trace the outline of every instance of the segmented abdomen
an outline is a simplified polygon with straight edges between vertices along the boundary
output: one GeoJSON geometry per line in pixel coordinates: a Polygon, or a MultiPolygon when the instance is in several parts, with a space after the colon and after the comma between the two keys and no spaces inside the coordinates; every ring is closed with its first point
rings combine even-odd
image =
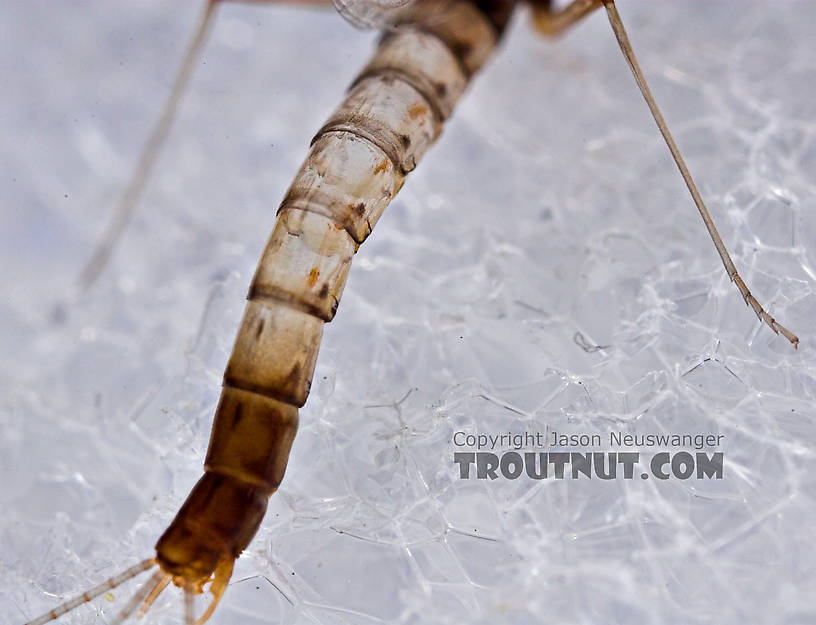
{"type": "Polygon", "coordinates": [[[337,310],[352,258],[410,172],[438,134],[473,73],[485,62],[497,40],[497,28],[473,2],[451,0],[441,12],[439,1],[415,4],[402,18],[407,22],[385,34],[375,55],[355,81],[345,99],[314,138],[309,153],[279,209],[276,223],[250,288],[248,303],[227,368],[205,464],[205,474],[157,546],[161,560],[162,544],[173,543],[173,534],[196,530],[215,536],[237,555],[245,548],[260,523],[259,508],[282,480],[297,425],[297,410],[307,400],[324,323],[330,321],[337,310]]]}

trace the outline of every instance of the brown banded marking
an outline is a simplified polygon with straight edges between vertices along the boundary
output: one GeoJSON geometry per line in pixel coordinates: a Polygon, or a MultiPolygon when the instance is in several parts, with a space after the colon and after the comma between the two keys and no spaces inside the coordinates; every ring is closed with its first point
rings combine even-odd
{"type": "MultiPolygon", "coordinates": [[[[483,64],[496,42],[497,34],[494,26],[470,3],[455,3],[450,6],[450,19],[398,23],[396,27],[406,27],[405,31],[389,31],[381,40],[378,52],[352,84],[348,97],[316,135],[313,144],[325,134],[332,132],[350,133],[377,146],[404,175],[412,171],[426,149],[438,136],[442,124],[463,92],[471,75],[483,64]],[[481,19],[472,19],[477,12],[481,19]]],[[[403,19],[415,19],[424,7],[420,4],[405,11],[403,19]]]]}
{"type": "Polygon", "coordinates": [[[446,120],[450,115],[455,104],[467,86],[469,75],[464,65],[445,42],[433,33],[418,29],[410,29],[402,31],[388,32],[383,36],[380,46],[381,53],[375,56],[363,70],[353,84],[352,88],[364,80],[379,76],[390,76],[408,83],[423,96],[439,122],[446,120]],[[407,50],[422,50],[422,63],[416,54],[408,54],[407,50]]]}
{"type": "Polygon", "coordinates": [[[402,186],[404,175],[398,170],[393,161],[374,144],[351,133],[345,132],[325,132],[313,140],[309,154],[290,187],[278,211],[278,215],[289,209],[315,213],[325,216],[338,226],[344,229],[357,245],[364,242],[388,204],[402,186]]]}
{"type": "Polygon", "coordinates": [[[308,395],[324,322],[320,318],[276,300],[255,299],[248,301],[233,351],[224,374],[224,384],[281,400],[296,406],[302,406],[308,395]],[[261,321],[264,325],[260,337],[256,339],[256,328],[261,321]]]}
{"type": "Polygon", "coordinates": [[[211,438],[204,465],[205,471],[230,475],[265,488],[270,494],[276,490],[283,477],[290,447],[297,428],[299,410],[290,404],[227,386],[222,395],[212,431],[220,434],[211,438]]]}
{"type": "Polygon", "coordinates": [[[424,94],[416,89],[412,84],[391,73],[380,73],[357,82],[346,99],[317,134],[316,140],[326,133],[337,132],[352,134],[377,147],[404,175],[412,171],[425,151],[437,137],[441,129],[441,124],[436,118],[424,94]]]}
{"type": "Polygon", "coordinates": [[[249,300],[269,298],[289,304],[326,322],[331,321],[335,313],[357,245],[345,228],[341,228],[329,217],[317,212],[287,208],[279,213],[273,232],[264,252],[251,286],[249,300]]]}

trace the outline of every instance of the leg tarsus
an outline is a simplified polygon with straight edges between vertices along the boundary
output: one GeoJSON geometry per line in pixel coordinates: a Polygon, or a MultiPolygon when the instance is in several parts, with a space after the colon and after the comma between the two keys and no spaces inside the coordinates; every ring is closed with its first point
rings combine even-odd
{"type": "Polygon", "coordinates": [[[736,285],[742,296],[746,304],[752,308],[760,321],[765,323],[776,335],[780,334],[790,341],[794,348],[798,349],[799,338],[780,323],[776,321],[774,317],[764,310],[762,306],[749,290],[739,274],[735,274],[730,277],[736,285]]]}

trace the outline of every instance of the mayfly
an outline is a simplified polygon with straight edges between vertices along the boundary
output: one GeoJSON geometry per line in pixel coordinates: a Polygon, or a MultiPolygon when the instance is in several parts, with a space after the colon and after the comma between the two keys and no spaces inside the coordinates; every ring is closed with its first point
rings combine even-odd
{"type": "MultiPolygon", "coordinates": [[[[487,60],[512,9],[512,2],[401,3],[373,59],[354,83],[348,97],[316,135],[308,157],[282,203],[275,229],[251,286],[248,306],[225,377],[224,387],[205,464],[206,473],[156,547],[158,554],[29,623],[45,623],[142,572],[158,566],[150,582],[120,611],[120,619],[147,608],[171,581],[184,589],[187,623],[195,622],[190,599],[208,583],[215,598],[198,622],[206,621],[226,588],[234,561],[251,540],[263,517],[267,499],[280,484],[297,424],[297,408],[306,402],[323,325],[335,315],[352,256],[441,128],[474,72],[487,60]]],[[[730,277],[759,318],[795,345],[799,340],[764,311],[736,272],[648,89],[612,0],[577,0],[564,9],[553,13],[547,1],[534,4],[536,24],[546,34],[556,34],[588,13],[603,6],[631,68],[678,165],[730,277]]],[[[377,11],[357,13],[362,23],[381,22],[377,11]]],[[[342,3],[342,10],[354,15],[353,3],[342,3]]]]}

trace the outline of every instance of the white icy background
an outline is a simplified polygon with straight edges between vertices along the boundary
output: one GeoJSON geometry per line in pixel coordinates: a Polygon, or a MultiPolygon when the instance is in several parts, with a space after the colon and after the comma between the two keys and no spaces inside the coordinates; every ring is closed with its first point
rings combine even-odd
{"type": "MultiPolygon", "coordinates": [[[[518,14],[503,49],[476,81],[450,123],[357,256],[337,319],[327,327],[310,400],[304,408],[286,479],[212,623],[646,623],[813,623],[816,615],[814,350],[816,239],[816,42],[816,2],[627,2],[619,5],[651,84],[738,266],[762,302],[803,339],[799,353],[758,323],[729,282],[600,13],[559,42],[542,42],[518,14]],[[724,432],[727,478],[716,481],[460,481],[452,463],[452,431],[513,432],[548,428],[560,431],[724,432]],[[587,354],[572,339],[577,331],[606,350],[587,354]]],[[[200,6],[192,2],[57,2],[21,0],[0,2],[0,277],[5,295],[0,299],[0,623],[20,623],[146,556],[199,475],[221,377],[254,268],[281,198],[313,135],[371,51],[374,34],[356,32],[331,12],[263,6],[225,6],[146,197],[102,281],[85,297],[76,292],[75,278],[98,238],[164,97],[200,6]]],[[[63,623],[106,623],[136,586],[131,584],[65,618],[63,623]]],[[[178,593],[166,592],[148,622],[175,622],[181,610],[178,593]]]]}

